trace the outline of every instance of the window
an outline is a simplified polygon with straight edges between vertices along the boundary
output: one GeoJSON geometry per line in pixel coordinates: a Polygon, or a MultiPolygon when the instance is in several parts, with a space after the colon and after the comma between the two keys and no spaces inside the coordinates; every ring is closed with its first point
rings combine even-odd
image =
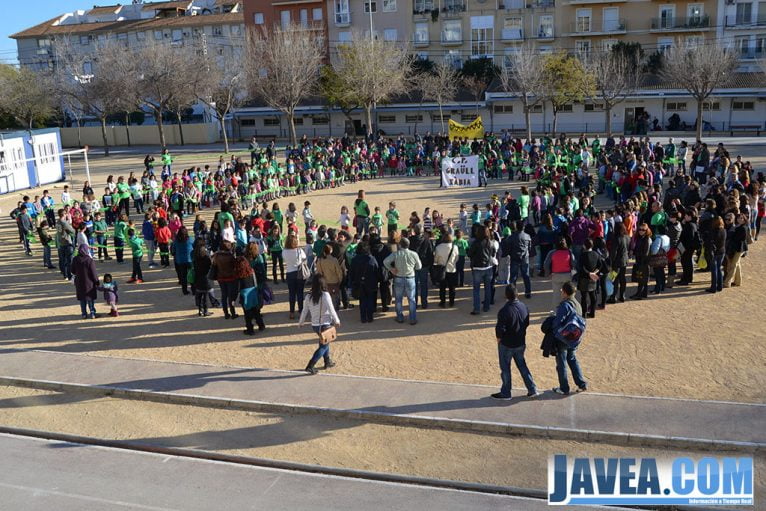
{"type": "Polygon", "coordinates": [[[414,5],[414,11],[417,13],[423,13],[434,10],[434,0],[415,0],[414,5]]]}
{"type": "Polygon", "coordinates": [[[522,17],[511,17],[504,20],[502,35],[502,40],[519,40],[523,39],[523,21],[522,17]]]}
{"type": "Polygon", "coordinates": [[[673,39],[669,37],[665,37],[663,38],[658,38],[657,43],[658,51],[664,53],[668,51],[673,45],[673,39]]]}
{"type": "Polygon", "coordinates": [[[463,122],[471,122],[475,120],[477,115],[473,114],[461,114],[460,118],[462,123],[463,122]]]}
{"type": "Polygon", "coordinates": [[[263,122],[264,126],[279,126],[281,125],[280,120],[279,118],[264,118],[263,122]]]}
{"type": "Polygon", "coordinates": [[[487,57],[492,58],[494,51],[494,16],[471,16],[471,57],[487,57]]]}
{"type": "Polygon", "coordinates": [[[50,48],[51,46],[51,40],[49,39],[38,39],[37,42],[38,48],[50,48]]]}
{"type": "Polygon", "coordinates": [[[422,114],[418,114],[414,115],[405,115],[405,122],[407,123],[411,123],[422,122],[423,118],[422,114]]]}
{"type": "Polygon", "coordinates": [[[89,45],[92,39],[92,36],[88,35],[83,35],[85,36],[80,36],[80,45],[89,45]]]}
{"type": "Polygon", "coordinates": [[[300,14],[300,25],[304,28],[308,28],[308,9],[300,9],[299,16],[300,14]]]}
{"type": "Polygon", "coordinates": [[[323,18],[323,12],[322,8],[313,8],[312,11],[312,20],[315,21],[321,21],[323,18]]]}
{"type": "Polygon", "coordinates": [[[215,36],[219,37],[223,36],[223,28],[220,26],[216,26],[212,27],[212,35],[215,36]]]}
{"type": "Polygon", "coordinates": [[[395,29],[384,29],[384,40],[387,41],[397,41],[397,30],[395,29]]]}
{"type": "Polygon", "coordinates": [[[689,4],[687,7],[687,12],[688,22],[690,26],[698,26],[702,22],[703,16],[703,4],[689,4]]]}
{"type": "Polygon", "coordinates": [[[590,55],[591,49],[591,40],[576,40],[575,43],[575,51],[578,56],[582,59],[586,58],[590,55]]]}
{"type": "Polygon", "coordinates": [[[559,105],[559,113],[571,113],[573,110],[573,106],[574,105],[570,104],[559,105]]]}
{"type": "Polygon", "coordinates": [[[258,12],[254,13],[254,24],[259,25],[260,25],[264,24],[264,14],[261,12],[258,12]]]}
{"type": "Polygon", "coordinates": [[[544,15],[539,17],[539,23],[538,38],[545,38],[549,39],[554,37],[554,30],[553,15],[544,15]]]}
{"type": "Polygon", "coordinates": [[[592,14],[591,9],[577,9],[576,13],[576,17],[575,32],[579,33],[584,32],[591,32],[591,20],[592,14]]]}
{"type": "MultiPolygon", "coordinates": [[[[760,34],[756,35],[755,44],[755,57],[760,58],[766,55],[766,34],[760,34]]],[[[763,7],[766,9],[766,6],[763,7]]]]}
{"type": "Polygon", "coordinates": [[[607,32],[612,32],[624,30],[625,26],[621,23],[619,15],[619,7],[609,7],[602,10],[602,31],[607,32]]]}
{"type": "Polygon", "coordinates": [[[602,50],[606,52],[607,52],[611,51],[613,47],[617,42],[617,40],[611,39],[606,39],[602,41],[602,50]]]}
{"type": "Polygon", "coordinates": [[[750,58],[750,36],[745,36],[741,37],[735,37],[735,47],[740,58],[750,58]]]}
{"type": "Polygon", "coordinates": [[[660,29],[670,29],[674,28],[675,7],[671,5],[672,6],[660,6],[660,29]]]}
{"type": "Polygon", "coordinates": [[[602,104],[586,103],[584,106],[584,112],[590,112],[603,111],[604,106],[602,104]]]}
{"type": "Polygon", "coordinates": [[[328,125],[329,123],[329,118],[328,116],[324,116],[315,115],[312,119],[312,124],[315,125],[328,125]]]}
{"type": "Polygon", "coordinates": [[[543,105],[538,103],[538,104],[532,106],[530,110],[531,113],[542,113],[543,109],[543,105]]]}
{"type": "Polygon", "coordinates": [[[93,74],[92,69],[92,63],[88,61],[87,61],[83,63],[83,74],[86,75],[91,75],[93,74]]]}
{"type": "Polygon", "coordinates": [[[371,13],[369,12],[376,13],[377,11],[377,2],[375,1],[365,1],[364,4],[364,12],[367,13],[371,13]]]}
{"type": "Polygon", "coordinates": [[[396,0],[383,0],[383,12],[396,12],[397,8],[396,0]]]}
{"type": "Polygon", "coordinates": [[[699,46],[703,44],[703,40],[702,36],[698,35],[693,35],[691,36],[687,36],[685,42],[687,47],[690,48],[694,48],[699,46]]]}
{"type": "Polygon", "coordinates": [[[294,121],[295,125],[303,125],[304,120],[303,117],[297,117],[293,119],[295,120],[294,121]]]}
{"type": "Polygon", "coordinates": [[[428,23],[416,23],[414,33],[414,44],[429,44],[429,27],[428,23]]]}
{"type": "Polygon", "coordinates": [[[513,112],[513,105],[494,105],[493,108],[493,112],[496,114],[509,114],[513,112]]]}
{"type": "Polygon", "coordinates": [[[162,40],[163,38],[163,32],[160,30],[155,30],[154,33],[154,39],[158,41],[162,40]]]}
{"type": "Polygon", "coordinates": [[[121,33],[117,35],[117,39],[120,46],[127,48],[128,46],[128,34],[126,33],[121,33]]]}
{"type": "Polygon", "coordinates": [[[720,103],[716,101],[712,102],[707,101],[703,103],[703,111],[720,111],[720,103]]]}
{"type": "Polygon", "coordinates": [[[458,43],[462,42],[462,29],[460,20],[444,20],[442,27],[442,42],[451,43],[458,43]]]}
{"type": "Polygon", "coordinates": [[[241,119],[239,122],[241,127],[254,127],[255,125],[255,119],[241,119]]]}
{"type": "Polygon", "coordinates": [[[512,67],[514,62],[516,61],[514,57],[521,52],[519,47],[509,47],[505,48],[503,64],[504,67],[508,68],[512,67]]]}
{"type": "Polygon", "coordinates": [[[378,115],[378,119],[379,123],[384,124],[388,124],[395,123],[396,121],[396,116],[394,115],[378,115]]]}
{"type": "Polygon", "coordinates": [[[433,113],[435,114],[431,114],[432,121],[437,122],[447,121],[451,118],[450,114],[444,114],[441,116],[437,113],[433,113]]]}
{"type": "Polygon", "coordinates": [[[284,10],[280,12],[280,20],[282,29],[286,29],[289,27],[291,20],[291,15],[289,10],[284,10]]]}
{"type": "Polygon", "coordinates": [[[183,37],[183,35],[182,30],[178,29],[174,29],[173,31],[172,29],[172,39],[171,39],[173,43],[178,43],[182,41],[183,37]]]}
{"type": "Polygon", "coordinates": [[[146,32],[142,31],[138,31],[137,33],[136,31],[136,39],[139,41],[145,41],[146,37],[146,32]]]}
{"type": "Polygon", "coordinates": [[[350,17],[349,0],[335,0],[335,21],[336,25],[348,25],[350,22],[350,17]]]}
{"type": "Polygon", "coordinates": [[[686,111],[687,109],[687,103],[685,102],[668,102],[666,105],[666,110],[669,112],[673,112],[686,111]]]}
{"type": "Polygon", "coordinates": [[[450,50],[445,54],[444,59],[445,64],[451,65],[454,69],[460,69],[462,66],[462,60],[459,51],[455,50],[450,50]]]}
{"type": "Polygon", "coordinates": [[[351,32],[347,31],[342,31],[344,32],[338,32],[338,36],[339,42],[345,43],[346,42],[351,42],[351,32]]]}
{"type": "Polygon", "coordinates": [[[230,27],[230,31],[232,35],[237,36],[241,35],[241,26],[239,25],[231,25],[230,27]]]}
{"type": "Polygon", "coordinates": [[[754,101],[732,101],[732,109],[735,111],[750,111],[754,110],[754,101]]]}
{"type": "Polygon", "coordinates": [[[752,3],[737,3],[736,8],[736,25],[746,24],[750,24],[752,19],[752,3]]]}

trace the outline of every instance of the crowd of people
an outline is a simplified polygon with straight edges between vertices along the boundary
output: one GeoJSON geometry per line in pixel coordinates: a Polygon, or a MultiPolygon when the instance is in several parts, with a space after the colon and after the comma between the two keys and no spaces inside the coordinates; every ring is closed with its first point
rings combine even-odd
{"type": "MultiPolygon", "coordinates": [[[[54,268],[51,250],[57,248],[59,270],[68,281],[74,279],[84,318],[96,317],[94,301],[101,290],[113,316],[118,315],[118,285],[111,277],[97,278],[94,259],[124,262],[126,248],[132,257],[131,285],[143,283],[142,261],[146,253],[149,266],[170,267],[171,255],[182,294],[193,294],[199,316],[207,317],[219,304],[226,319],[239,317],[234,304],[241,303],[248,336],[266,328],[261,309],[274,299],[270,284],[287,286],[290,319],[310,320],[321,342],[306,369],[313,374],[319,358],[332,368],[326,332],[339,326],[338,310],[353,308],[356,299],[362,323],[370,323],[393,304],[396,322],[417,324],[417,310],[432,306],[430,288],[436,288],[439,308],[454,308],[457,290],[466,285],[465,270],[470,270],[472,315],[487,313],[494,304],[497,285],[505,285],[508,302],[501,310],[497,331],[502,368],[515,358],[531,395],[538,394],[518,346],[523,312],[515,285],[521,278],[527,300],[537,291],[536,277],[551,278],[554,341],[547,346],[557,356],[561,393],[569,393],[564,369],[568,364],[581,391],[587,387],[575,356],[576,344],[565,342],[560,331],[577,327],[578,317],[591,318],[608,305],[626,301],[628,279],[637,284],[629,298],[642,300],[676,286],[689,286],[702,270],[710,273],[710,294],[743,282],[741,260],[759,236],[766,195],[766,179],[739,156],[733,159],[722,143],[712,151],[703,143],[659,144],[647,138],[574,139],[563,136],[523,142],[507,133],[491,134],[473,141],[427,135],[408,139],[304,139],[295,147],[287,147],[281,159],[273,142],[263,148],[253,139],[249,164],[241,158],[221,159],[217,167],[190,167],[174,173],[171,154],[163,151],[160,174],[155,173],[153,157],[147,156],[143,175],[108,177],[100,200],[88,181],[82,188],[82,200],[74,200],[67,185],[57,203],[46,190],[41,197],[25,198],[13,212],[25,252],[32,255],[31,241],[42,243],[44,267],[54,268]],[[425,209],[401,215],[395,201],[371,207],[362,188],[351,206],[342,206],[335,224],[315,219],[309,200],[292,199],[315,190],[389,176],[439,174],[441,158],[461,154],[478,154],[481,185],[490,180],[522,180],[521,190],[488,196],[485,203],[465,203],[454,213],[425,209]],[[207,208],[215,212],[209,222],[201,212],[207,208]],[[219,283],[220,299],[215,296],[213,282],[219,283]]],[[[503,388],[497,397],[510,397],[510,372],[503,369],[503,388]]]]}

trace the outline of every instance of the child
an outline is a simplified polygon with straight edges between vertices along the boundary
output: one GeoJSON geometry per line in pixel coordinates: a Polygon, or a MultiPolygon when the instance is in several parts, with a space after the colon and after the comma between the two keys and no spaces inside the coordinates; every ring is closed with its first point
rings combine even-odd
{"type": "Polygon", "coordinates": [[[43,264],[45,268],[49,269],[53,269],[56,267],[52,264],[51,257],[51,248],[49,244],[52,240],[52,237],[48,233],[48,224],[47,220],[42,220],[39,227],[37,228],[37,232],[39,240],[43,247],[43,264]]]}
{"type": "Polygon", "coordinates": [[[432,230],[433,224],[432,216],[431,215],[431,211],[429,207],[426,207],[424,211],[423,218],[423,230],[432,230]]]}
{"type": "Polygon", "coordinates": [[[399,212],[396,208],[396,203],[392,201],[389,204],[389,208],[386,213],[387,221],[388,232],[388,236],[392,236],[398,229],[399,212]]]}
{"type": "Polygon", "coordinates": [[[169,244],[172,237],[172,234],[165,219],[160,217],[157,222],[157,227],[155,233],[155,238],[160,254],[161,265],[166,268],[169,267],[169,244]]]}
{"type": "Polygon", "coordinates": [[[464,272],[467,250],[469,245],[468,241],[464,239],[462,230],[458,229],[455,232],[456,238],[454,242],[458,249],[458,258],[456,266],[458,281],[458,287],[464,287],[464,272]]]}
{"type": "Polygon", "coordinates": [[[132,271],[131,278],[126,282],[131,283],[136,283],[138,284],[143,283],[143,277],[141,267],[141,262],[143,255],[143,240],[135,235],[135,230],[131,227],[127,232],[128,240],[132,255],[132,271]]]}
{"type": "Polygon", "coordinates": [[[116,256],[116,261],[120,264],[124,262],[123,253],[124,255],[125,235],[127,228],[127,222],[128,218],[126,214],[122,213],[115,224],[114,235],[114,244],[116,256]]]}
{"type": "Polygon", "coordinates": [[[118,286],[116,282],[114,282],[111,274],[108,273],[104,275],[102,285],[97,289],[103,292],[106,304],[110,306],[110,311],[109,315],[113,317],[118,317],[119,315],[117,308],[118,298],[118,286]]]}
{"type": "Polygon", "coordinates": [[[86,246],[84,247],[89,248],[87,233],[87,228],[84,222],[78,225],[76,229],[77,233],[76,234],[76,241],[75,243],[76,249],[75,249],[78,253],[81,246],[86,246]]]}
{"type": "Polygon", "coordinates": [[[61,196],[62,204],[69,204],[71,201],[71,197],[69,191],[69,187],[68,185],[64,185],[63,191],[61,196]]]}
{"type": "Polygon", "coordinates": [[[222,232],[222,238],[224,241],[228,241],[233,244],[236,242],[234,229],[231,220],[226,219],[224,223],[224,228],[222,232]]]}
{"type": "Polygon", "coordinates": [[[341,209],[339,220],[339,222],[341,229],[347,232],[349,231],[349,226],[351,218],[350,217],[347,206],[343,205],[341,209]]]}
{"type": "Polygon", "coordinates": [[[311,203],[308,201],[304,201],[304,208],[302,214],[305,226],[307,231],[311,227],[311,223],[314,219],[313,215],[310,210],[311,203]]]}
{"type": "Polygon", "coordinates": [[[380,210],[379,206],[374,207],[374,213],[371,219],[373,225],[376,229],[378,233],[382,233],[383,221],[383,217],[380,210]]]}
{"type": "MultiPolygon", "coordinates": [[[[141,232],[148,251],[149,268],[152,268],[156,266],[154,260],[156,249],[156,245],[154,231],[154,224],[151,212],[147,212],[144,216],[144,220],[142,224],[141,232]]],[[[148,209],[151,211],[151,208],[148,209]]]]}

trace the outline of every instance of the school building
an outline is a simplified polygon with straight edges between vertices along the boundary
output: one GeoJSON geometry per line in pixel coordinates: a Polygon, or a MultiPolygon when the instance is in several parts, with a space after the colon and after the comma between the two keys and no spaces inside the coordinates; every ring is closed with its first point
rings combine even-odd
{"type": "Polygon", "coordinates": [[[65,176],[65,169],[62,155],[60,133],[58,128],[27,131],[0,132],[0,194],[7,193],[63,180],[65,176]]]}

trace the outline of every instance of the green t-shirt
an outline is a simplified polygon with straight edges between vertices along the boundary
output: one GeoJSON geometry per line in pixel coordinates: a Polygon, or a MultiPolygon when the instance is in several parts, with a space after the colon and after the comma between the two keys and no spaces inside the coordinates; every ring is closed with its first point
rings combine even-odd
{"type": "Polygon", "coordinates": [[[386,216],[388,221],[388,225],[398,225],[399,216],[399,212],[396,209],[392,210],[390,209],[386,211],[386,216]]]}
{"type": "Polygon", "coordinates": [[[458,249],[458,255],[461,256],[466,256],[469,245],[468,241],[465,239],[456,239],[454,242],[458,249]]]}
{"type": "Polygon", "coordinates": [[[103,220],[94,221],[94,231],[98,234],[102,234],[106,233],[108,227],[106,221],[102,219],[103,220]]]}
{"type": "Polygon", "coordinates": [[[369,208],[365,200],[361,200],[354,206],[356,215],[362,217],[368,217],[369,215],[369,208]]]}
{"type": "Polygon", "coordinates": [[[117,183],[116,188],[117,189],[120,200],[130,198],[130,193],[129,186],[123,182],[124,183],[117,183]]]}
{"type": "Polygon", "coordinates": [[[129,244],[132,254],[133,258],[138,258],[143,256],[143,240],[134,235],[133,237],[129,239],[129,244]]]}
{"type": "Polygon", "coordinates": [[[377,213],[372,216],[372,222],[375,227],[380,228],[383,226],[383,222],[382,215],[378,213],[377,213]]]}
{"type": "Polygon", "coordinates": [[[114,238],[118,239],[125,240],[127,228],[127,224],[120,220],[115,223],[114,232],[114,238]]]}
{"type": "Polygon", "coordinates": [[[226,220],[232,221],[231,222],[232,226],[234,226],[234,218],[232,214],[228,212],[221,212],[218,217],[219,225],[222,231],[224,229],[226,220]]]}
{"type": "Polygon", "coordinates": [[[525,195],[521,194],[518,199],[518,203],[522,220],[528,218],[528,212],[530,199],[530,195],[525,195]]]}
{"type": "Polygon", "coordinates": [[[652,226],[662,226],[666,225],[667,221],[667,214],[663,211],[659,211],[653,215],[650,222],[652,226]]]}

